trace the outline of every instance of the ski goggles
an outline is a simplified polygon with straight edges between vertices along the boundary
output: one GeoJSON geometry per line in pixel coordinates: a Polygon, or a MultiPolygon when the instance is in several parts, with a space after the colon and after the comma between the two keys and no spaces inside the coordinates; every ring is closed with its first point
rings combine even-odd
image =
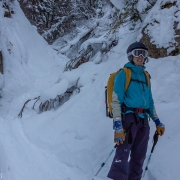
{"type": "Polygon", "coordinates": [[[131,55],[136,56],[134,57],[139,57],[141,54],[145,59],[148,55],[148,51],[143,49],[135,49],[131,51],[131,55]]]}

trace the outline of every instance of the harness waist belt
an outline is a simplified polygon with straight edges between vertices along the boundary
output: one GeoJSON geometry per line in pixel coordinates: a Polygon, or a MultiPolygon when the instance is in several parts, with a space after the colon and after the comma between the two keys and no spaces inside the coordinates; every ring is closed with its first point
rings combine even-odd
{"type": "Polygon", "coordinates": [[[122,106],[122,111],[123,113],[129,110],[131,111],[135,111],[134,112],[136,111],[138,114],[145,113],[149,113],[149,109],[137,108],[131,108],[126,106],[122,106]]]}
{"type": "Polygon", "coordinates": [[[138,124],[140,120],[139,119],[139,115],[137,114],[144,114],[144,127],[148,126],[148,118],[146,113],[150,114],[149,113],[149,109],[137,108],[133,108],[127,107],[124,103],[122,106],[122,114],[123,112],[122,116],[123,122],[125,119],[125,115],[126,111],[133,111],[135,113],[137,124],[138,124]]]}

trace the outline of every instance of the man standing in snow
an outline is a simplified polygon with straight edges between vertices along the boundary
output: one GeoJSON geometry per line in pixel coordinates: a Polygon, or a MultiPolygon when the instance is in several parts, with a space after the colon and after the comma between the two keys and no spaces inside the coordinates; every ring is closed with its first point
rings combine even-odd
{"type": "Polygon", "coordinates": [[[156,113],[154,102],[152,96],[151,88],[147,86],[147,80],[144,71],[145,67],[144,65],[148,58],[148,50],[145,45],[139,42],[135,42],[128,47],[127,52],[129,62],[123,67],[130,68],[132,73],[131,77],[131,81],[128,88],[125,93],[124,90],[126,79],[126,74],[122,69],[116,76],[114,82],[114,91],[112,97],[113,118],[114,122],[114,141],[117,145],[116,153],[112,163],[111,168],[108,174],[108,177],[114,180],[140,180],[143,172],[142,168],[146,155],[149,137],[149,133],[150,129],[148,121],[148,114],[155,123],[158,134],[162,136],[165,130],[165,126],[160,121],[156,113]],[[129,163],[128,161],[130,152],[131,152],[129,163]]]}

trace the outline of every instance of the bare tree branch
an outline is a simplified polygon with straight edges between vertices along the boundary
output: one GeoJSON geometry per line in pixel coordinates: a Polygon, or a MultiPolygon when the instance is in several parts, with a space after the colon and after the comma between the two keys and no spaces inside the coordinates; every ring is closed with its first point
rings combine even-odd
{"type": "Polygon", "coordinates": [[[40,98],[40,96],[34,99],[36,99],[36,100],[34,104],[32,109],[34,109],[34,107],[36,103],[40,98]]]}
{"type": "MultiPolygon", "coordinates": [[[[28,99],[24,104],[20,112],[18,115],[19,118],[22,118],[22,114],[25,107],[28,102],[32,100],[36,100],[35,104],[39,100],[40,96],[33,99],[28,99]],[[37,100],[36,99],[37,99],[37,100]]],[[[34,106],[33,106],[33,109],[34,109],[34,106]]]]}
{"type": "Polygon", "coordinates": [[[148,0],[147,0],[151,6],[154,6],[154,4],[153,4],[148,0]]]}
{"type": "Polygon", "coordinates": [[[22,116],[22,114],[26,104],[30,101],[32,100],[30,99],[28,99],[24,104],[19,114],[18,115],[19,118],[23,117],[22,116]]]}

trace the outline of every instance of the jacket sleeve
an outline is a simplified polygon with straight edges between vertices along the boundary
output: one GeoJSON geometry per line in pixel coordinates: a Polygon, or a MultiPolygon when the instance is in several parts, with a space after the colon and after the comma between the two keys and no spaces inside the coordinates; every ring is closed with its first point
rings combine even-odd
{"type": "Polygon", "coordinates": [[[125,84],[126,76],[123,70],[122,70],[115,76],[114,81],[114,90],[112,96],[112,101],[111,105],[112,107],[113,117],[114,121],[116,119],[121,119],[121,106],[123,102],[124,98],[124,92],[125,84]]]}
{"type": "Polygon", "coordinates": [[[150,94],[149,99],[150,97],[149,102],[149,106],[150,114],[149,114],[151,119],[154,121],[154,120],[159,119],[157,115],[154,103],[154,100],[153,100],[151,88],[150,89],[150,94]]]}

